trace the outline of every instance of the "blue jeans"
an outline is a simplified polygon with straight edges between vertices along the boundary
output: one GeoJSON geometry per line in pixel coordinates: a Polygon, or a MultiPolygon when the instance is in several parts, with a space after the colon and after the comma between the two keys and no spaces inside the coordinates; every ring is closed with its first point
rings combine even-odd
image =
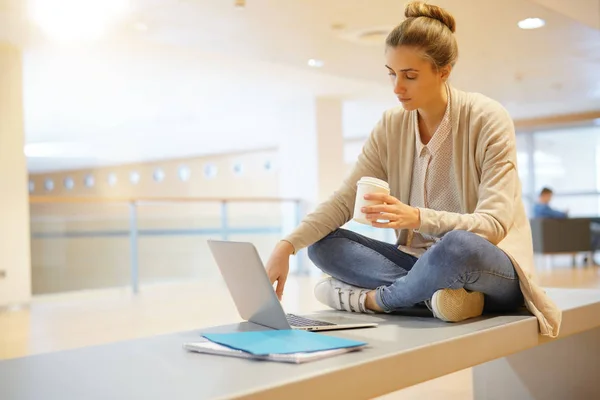
{"type": "Polygon", "coordinates": [[[405,253],[392,244],[375,240],[345,229],[338,229],[308,248],[308,255],[312,262],[324,272],[341,281],[359,287],[377,290],[376,302],[386,313],[414,306],[430,299],[437,290],[448,288],[453,289],[462,288],[483,293],[485,300],[484,312],[503,312],[515,310],[525,304],[520,290],[518,277],[510,259],[501,249],[477,235],[470,232],[457,230],[449,232],[419,258],[405,253]]]}

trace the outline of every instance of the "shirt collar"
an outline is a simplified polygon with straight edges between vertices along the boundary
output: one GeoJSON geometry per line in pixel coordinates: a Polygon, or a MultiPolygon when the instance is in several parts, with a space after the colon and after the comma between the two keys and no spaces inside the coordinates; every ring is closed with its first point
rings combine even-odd
{"type": "Polygon", "coordinates": [[[418,119],[418,111],[415,110],[415,120],[416,148],[418,157],[422,154],[424,148],[426,147],[433,156],[441,147],[451,130],[450,112],[451,98],[450,99],[451,94],[447,84],[446,83],[447,99],[447,106],[442,120],[433,135],[428,144],[424,145],[421,140],[418,119]]]}

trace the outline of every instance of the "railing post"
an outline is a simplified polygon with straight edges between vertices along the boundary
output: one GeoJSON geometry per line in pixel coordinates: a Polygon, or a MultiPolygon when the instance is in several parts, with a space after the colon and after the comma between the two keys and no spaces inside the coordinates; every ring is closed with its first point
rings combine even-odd
{"type": "Polygon", "coordinates": [[[137,205],[135,201],[131,201],[130,204],[130,275],[132,292],[135,294],[139,293],[139,288],[138,275],[139,271],[138,266],[138,238],[137,215],[137,205]]]}
{"type": "Polygon", "coordinates": [[[227,201],[223,200],[221,203],[221,224],[222,240],[226,241],[227,239],[228,241],[228,206],[227,201]]]}
{"type": "MultiPolygon", "coordinates": [[[[296,267],[297,275],[309,275],[309,271],[306,265],[305,260],[306,255],[305,254],[306,250],[302,248],[296,255],[297,262],[296,267]]],[[[296,208],[295,206],[295,211],[296,227],[301,223],[302,219],[301,200],[296,200],[295,202],[296,208]]]]}

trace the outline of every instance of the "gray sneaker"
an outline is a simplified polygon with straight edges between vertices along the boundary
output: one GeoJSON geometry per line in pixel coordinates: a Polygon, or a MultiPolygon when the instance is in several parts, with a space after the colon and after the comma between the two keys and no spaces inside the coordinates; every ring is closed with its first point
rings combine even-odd
{"type": "Polygon", "coordinates": [[[369,313],[374,313],[366,309],[365,304],[366,295],[370,290],[350,285],[330,277],[324,279],[317,283],[314,289],[315,297],[322,303],[337,310],[352,312],[369,313]]]}

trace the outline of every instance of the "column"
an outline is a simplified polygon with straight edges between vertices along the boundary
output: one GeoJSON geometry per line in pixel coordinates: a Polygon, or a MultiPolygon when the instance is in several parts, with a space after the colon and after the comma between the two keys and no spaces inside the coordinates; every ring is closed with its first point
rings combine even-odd
{"type": "Polygon", "coordinates": [[[342,101],[338,98],[325,98],[321,97],[316,100],[316,106],[315,113],[316,117],[317,155],[317,169],[318,189],[317,198],[319,202],[326,200],[340,185],[346,174],[346,170],[344,162],[344,140],[343,136],[342,101]]]}
{"type": "MultiPolygon", "coordinates": [[[[278,117],[281,121],[279,152],[280,197],[301,199],[303,206],[302,215],[309,213],[322,201],[326,200],[340,185],[345,175],[343,153],[342,100],[335,98],[306,98],[282,103],[278,117]]],[[[319,272],[309,267],[310,263],[306,255],[306,251],[302,251],[298,256],[293,258],[290,266],[291,270],[302,274],[319,272]]],[[[299,223],[290,206],[282,208],[284,235],[292,231],[299,223]]]]}
{"type": "Polygon", "coordinates": [[[31,295],[30,236],[27,173],[26,158],[24,154],[24,131],[22,69],[22,58],[20,50],[10,45],[0,43],[0,307],[28,302],[31,295]]]}

